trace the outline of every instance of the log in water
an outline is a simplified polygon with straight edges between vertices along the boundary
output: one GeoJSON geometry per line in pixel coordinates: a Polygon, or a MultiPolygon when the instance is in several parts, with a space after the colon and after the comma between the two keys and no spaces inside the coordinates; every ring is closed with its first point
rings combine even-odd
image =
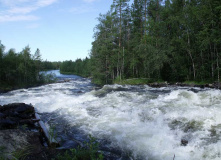
{"type": "MultiPolygon", "coordinates": [[[[55,126],[58,139],[64,147],[72,147],[77,143],[73,140],[83,141],[85,135],[90,134],[100,140],[102,150],[110,152],[122,156],[126,155],[132,159],[161,160],[188,160],[192,159],[197,160],[217,160],[221,159],[221,142],[220,138],[221,134],[221,90],[178,87],[152,88],[146,85],[141,86],[119,85],[107,85],[99,89],[95,89],[96,87],[87,79],[76,76],[66,76],[71,81],[64,83],[51,84],[34,88],[17,90],[4,94],[0,94],[0,105],[17,102],[32,103],[37,109],[47,127],[51,126],[55,126]]],[[[63,75],[57,74],[61,79],[63,75]]]]}

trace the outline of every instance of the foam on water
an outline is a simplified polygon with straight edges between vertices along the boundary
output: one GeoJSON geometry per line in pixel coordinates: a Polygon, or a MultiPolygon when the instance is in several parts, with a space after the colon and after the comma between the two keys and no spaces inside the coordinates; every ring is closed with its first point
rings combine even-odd
{"type": "Polygon", "coordinates": [[[110,147],[114,147],[119,149],[124,152],[128,153],[134,159],[159,160],[172,160],[175,153],[175,159],[184,160],[188,160],[192,159],[197,160],[216,160],[221,159],[221,142],[220,138],[221,132],[221,92],[218,90],[211,90],[207,89],[195,92],[188,89],[180,88],[166,88],[157,89],[146,86],[135,86],[107,85],[98,90],[94,90],[90,85],[90,81],[73,80],[67,83],[52,84],[35,88],[18,90],[5,94],[0,95],[0,105],[15,102],[19,102],[32,103],[40,113],[56,113],[58,117],[62,117],[70,126],[78,128],[88,134],[91,134],[99,139],[106,139],[111,142],[110,147]],[[187,146],[181,146],[181,139],[189,140],[187,146]],[[81,88],[83,93],[77,94],[76,90],[81,88]]]}

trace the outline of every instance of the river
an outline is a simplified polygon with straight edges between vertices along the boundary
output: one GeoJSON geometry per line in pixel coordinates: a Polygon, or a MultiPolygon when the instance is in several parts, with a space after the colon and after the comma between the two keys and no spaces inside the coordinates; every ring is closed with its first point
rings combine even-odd
{"type": "Polygon", "coordinates": [[[56,71],[52,71],[59,79],[69,79],[69,82],[61,83],[56,83],[33,88],[17,90],[2,94],[0,94],[0,105],[18,102],[23,102],[29,104],[33,104],[48,127],[55,126],[56,137],[64,148],[68,148],[72,147],[76,144],[74,140],[83,141],[90,134],[100,142],[101,149],[106,155],[109,154],[116,159],[165,160],[202,160],[221,160],[221,90],[177,87],[152,88],[147,85],[131,86],[133,85],[106,85],[101,88],[97,87],[91,83],[90,79],[88,79],[73,75],[63,75],[56,71]],[[189,141],[186,146],[181,144],[182,139],[189,141]]]}

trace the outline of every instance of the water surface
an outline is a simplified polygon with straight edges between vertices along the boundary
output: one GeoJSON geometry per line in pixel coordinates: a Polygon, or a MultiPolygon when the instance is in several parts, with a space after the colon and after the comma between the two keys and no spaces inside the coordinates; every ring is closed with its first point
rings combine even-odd
{"type": "Polygon", "coordinates": [[[63,75],[56,71],[52,71],[60,78],[66,78],[70,80],[69,82],[51,84],[34,88],[16,90],[0,95],[0,105],[11,103],[22,102],[34,105],[45,123],[49,126],[53,126],[56,128],[57,138],[64,147],[73,147],[75,140],[83,141],[85,137],[90,134],[98,139],[101,144],[101,148],[105,153],[115,155],[116,159],[166,160],[172,160],[174,156],[176,160],[221,160],[221,92],[218,90],[210,89],[188,88],[180,87],[152,88],[146,85],[137,86],[127,85],[106,85],[99,89],[88,79],[77,76],[69,75],[63,75]],[[184,146],[180,144],[182,139],[188,140],[188,144],[184,146]]]}

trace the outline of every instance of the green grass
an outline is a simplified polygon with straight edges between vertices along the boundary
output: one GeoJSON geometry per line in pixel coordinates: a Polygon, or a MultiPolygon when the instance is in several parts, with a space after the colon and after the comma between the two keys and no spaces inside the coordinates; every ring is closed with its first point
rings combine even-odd
{"type": "Polygon", "coordinates": [[[213,83],[210,81],[184,81],[183,84],[194,85],[204,85],[209,83],[213,83]]]}
{"type": "Polygon", "coordinates": [[[124,84],[131,85],[140,85],[147,84],[152,82],[152,80],[147,78],[139,78],[125,79],[121,80],[118,78],[114,80],[114,83],[117,84],[126,85],[124,84]]]}
{"type": "Polygon", "coordinates": [[[2,146],[0,146],[0,160],[7,160],[9,156],[10,158],[11,159],[16,160],[20,159],[18,160],[24,160],[26,157],[27,155],[28,157],[29,153],[30,155],[33,149],[31,146],[27,146],[22,149],[17,149],[17,150],[10,153],[6,150],[6,147],[2,146]]]}
{"type": "Polygon", "coordinates": [[[98,142],[96,142],[95,138],[94,138],[91,136],[88,137],[90,138],[89,142],[85,142],[85,147],[79,147],[75,149],[71,149],[67,151],[62,155],[58,155],[56,159],[59,160],[103,160],[104,157],[103,156],[98,150],[99,146],[98,142]]]}

